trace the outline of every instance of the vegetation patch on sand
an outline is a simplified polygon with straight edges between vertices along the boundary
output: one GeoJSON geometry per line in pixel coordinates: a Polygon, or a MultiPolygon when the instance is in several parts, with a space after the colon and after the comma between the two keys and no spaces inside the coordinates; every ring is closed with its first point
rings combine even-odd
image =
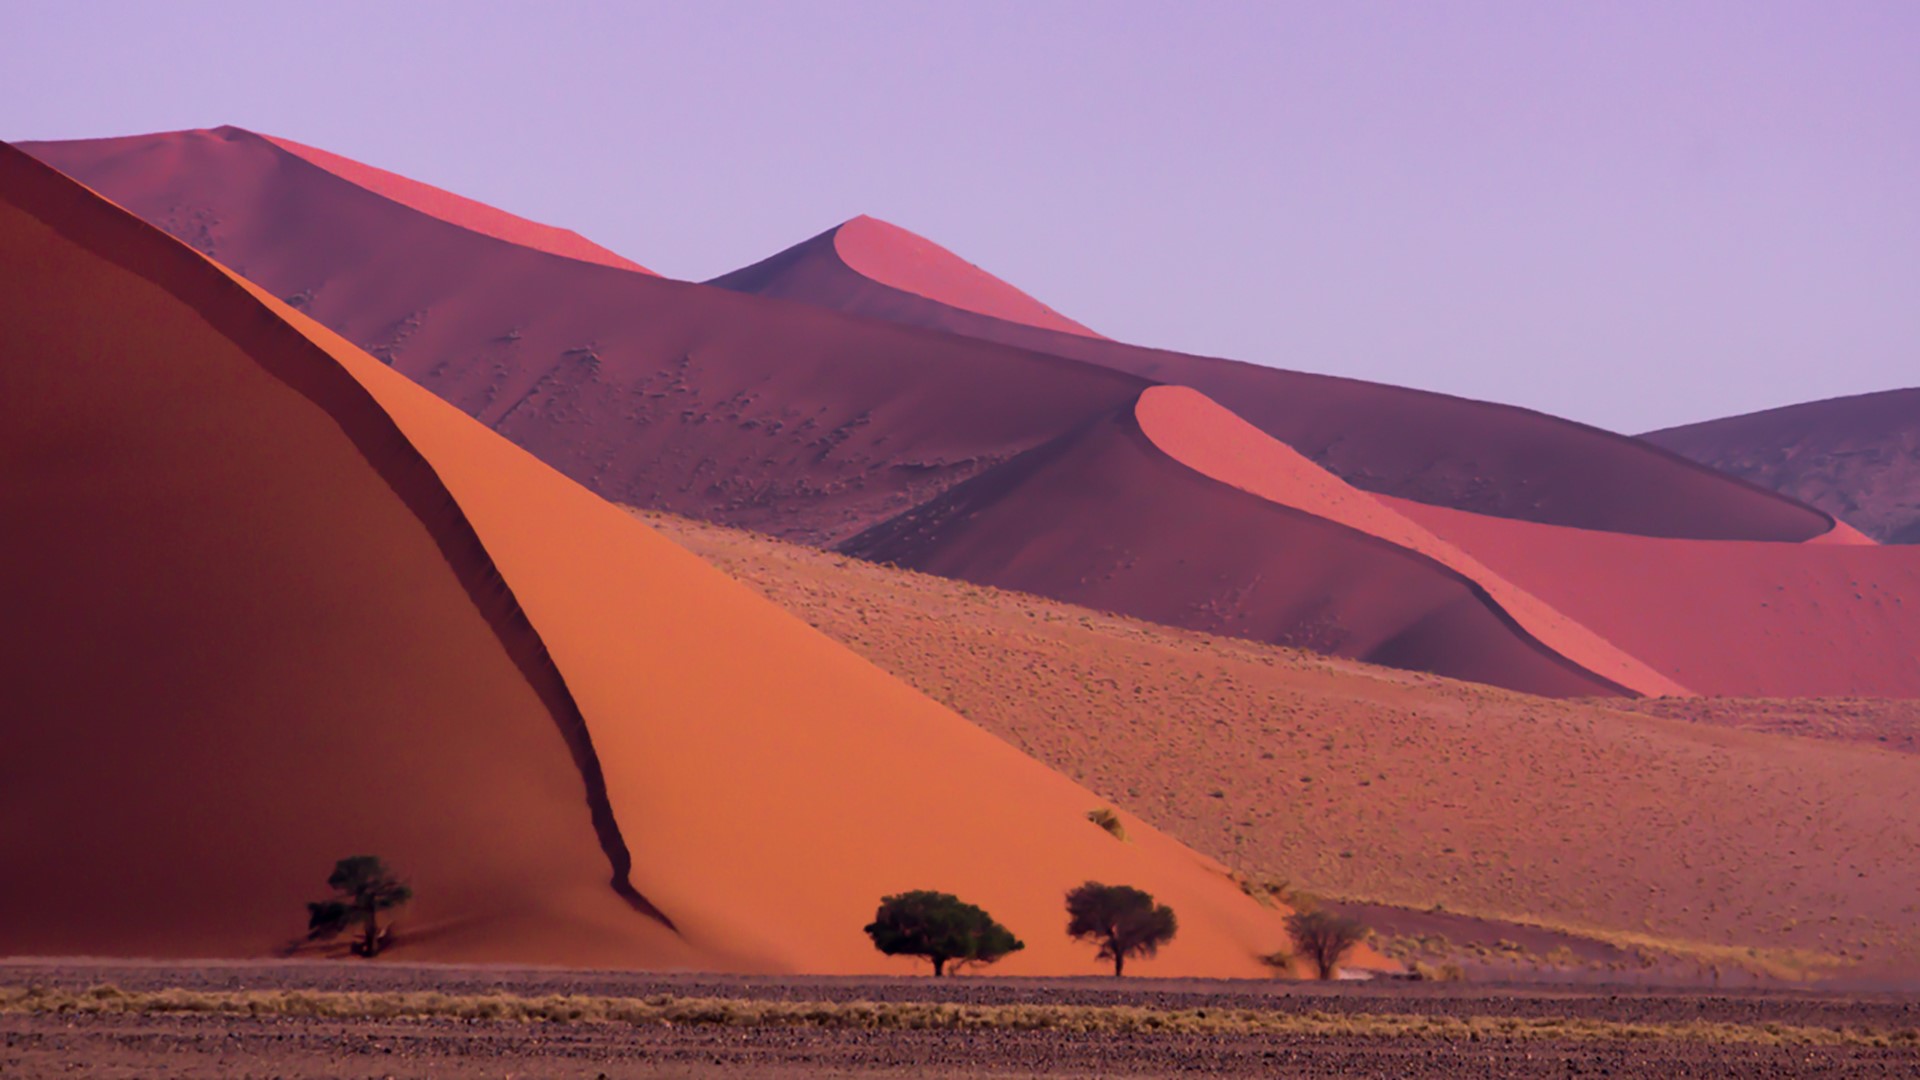
{"type": "Polygon", "coordinates": [[[1127,1034],[1281,1035],[1462,1040],[1532,1040],[1630,1042],[1673,1040],[1720,1044],[1902,1047],[1920,1048],[1920,1028],[1818,1027],[1766,1022],[1623,1022],[1560,1016],[1540,1017],[1290,1013],[1253,1009],[1162,1009],[1125,1005],[1010,1004],[980,1005],[933,1002],[851,1002],[764,1000],[656,995],[643,998],[563,995],[452,995],[435,992],[337,992],[297,990],[198,991],[177,988],[134,992],[105,984],[81,991],[32,987],[0,987],[0,1013],[309,1017],[344,1020],[444,1020],[552,1023],[929,1030],[1005,1030],[1127,1034]]]}

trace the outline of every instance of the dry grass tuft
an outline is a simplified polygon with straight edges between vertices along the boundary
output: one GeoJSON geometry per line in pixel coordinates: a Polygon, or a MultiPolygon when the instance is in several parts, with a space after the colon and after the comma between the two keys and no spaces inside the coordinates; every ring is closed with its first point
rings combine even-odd
{"type": "Polygon", "coordinates": [[[1009,1030],[1112,1034],[1298,1035],[1385,1038],[1481,1039],[1622,1042],[1677,1040],[1718,1044],[1920,1047],[1920,1029],[1825,1028],[1760,1022],[1631,1023],[1566,1017],[1445,1017],[1392,1014],[1284,1013],[1250,1009],[1162,1009],[1134,1006],[1020,1004],[992,1006],[929,1002],[841,1002],[691,998],[663,995],[640,998],[581,996],[451,995],[435,992],[332,992],[289,990],[212,992],[177,989],[137,992],[104,985],[78,992],[40,987],[0,987],[0,1012],[47,1014],[187,1015],[320,1018],[334,1020],[450,1020],[542,1023],[937,1030],[1009,1030]]]}
{"type": "Polygon", "coordinates": [[[1128,836],[1125,827],[1118,813],[1110,808],[1100,808],[1088,812],[1087,819],[1119,840],[1127,842],[1128,836]]]}

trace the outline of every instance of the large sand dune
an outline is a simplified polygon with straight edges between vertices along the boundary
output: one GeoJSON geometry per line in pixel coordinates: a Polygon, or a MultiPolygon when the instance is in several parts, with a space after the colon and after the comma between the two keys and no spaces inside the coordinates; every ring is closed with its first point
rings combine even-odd
{"type": "Polygon", "coordinates": [[[1738,482],[1636,440],[1528,410],[1410,389],[1129,345],[1091,335],[1077,325],[1058,327],[1028,309],[975,303],[961,292],[907,282],[887,268],[921,261],[966,264],[922,238],[872,219],[857,219],[713,281],[717,285],[1058,355],[1129,373],[1152,381],[1194,387],[1358,488],[1491,515],[1656,536],[1796,540],[1826,532],[1834,523],[1818,511],[1738,482]]]}
{"type": "Polygon", "coordinates": [[[1920,388],[1880,392],[1806,403],[1650,432],[1642,439],[1765,487],[1780,491],[1843,519],[1884,543],[1920,543],[1920,388]]]}
{"type": "Polygon", "coordinates": [[[1153,625],[1039,598],[876,565],[683,519],[647,514],[647,520],[891,671],[1092,788],[1124,799],[1150,821],[1231,864],[1329,895],[1560,928],[1698,959],[1703,982],[1719,967],[1806,971],[1855,964],[1860,975],[1920,973],[1920,928],[1912,908],[1920,891],[1920,800],[1906,796],[1920,784],[1920,702],[1864,699],[1779,701],[1708,698],[1554,700],[1153,625]]]}
{"type": "Polygon", "coordinates": [[[0,952],[259,956],[293,935],[334,857],[371,849],[407,871],[418,892],[397,957],[840,972],[908,969],[873,953],[859,930],[881,892],[917,887],[950,888],[988,906],[1030,943],[1003,970],[1048,973],[1095,970],[1091,953],[1060,934],[1062,891],[1087,878],[1130,881],[1157,892],[1183,915],[1180,940],[1142,971],[1247,976],[1282,938],[1277,911],[1255,905],[1214,865],[1143,825],[1123,844],[1084,819],[1099,799],[877,670],[264,293],[13,149],[0,146],[0,256],[15,287],[0,295],[6,395],[23,406],[1,436],[9,528],[0,534],[10,620],[25,631],[0,657],[14,701],[0,730],[0,952]]]}
{"type": "MultiPolygon", "coordinates": [[[[1154,387],[1134,405],[996,469],[850,541],[841,549],[868,559],[1069,601],[1160,622],[1551,694],[1619,693],[1627,687],[1544,644],[1464,570],[1473,565],[1408,522],[1251,428],[1192,390],[1154,387]]],[[[1503,584],[1502,592],[1557,642],[1579,642],[1581,658],[1647,688],[1678,689],[1503,584]]]]}
{"type": "Polygon", "coordinates": [[[1670,678],[1702,694],[1775,697],[1816,696],[1920,697],[1920,549],[1899,546],[1664,540],[1490,518],[1401,500],[1387,500],[1394,508],[1470,554],[1502,576],[1670,678]]]}
{"type": "Polygon", "coordinates": [[[222,129],[92,141],[32,144],[25,148],[274,293],[596,492],[621,502],[664,508],[812,542],[839,540],[1137,395],[1145,380],[1077,362],[563,258],[450,221],[348,164],[240,130],[222,129]]]}

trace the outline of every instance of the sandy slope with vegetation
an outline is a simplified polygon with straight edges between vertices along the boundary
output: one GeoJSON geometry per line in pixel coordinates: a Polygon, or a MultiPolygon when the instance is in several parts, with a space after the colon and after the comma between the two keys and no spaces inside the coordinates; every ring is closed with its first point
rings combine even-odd
{"type": "MultiPolygon", "coordinates": [[[[1908,856],[1920,842],[1920,803],[1885,796],[1920,785],[1920,757],[1853,740],[1803,738],[1724,721],[1743,712],[1723,699],[1673,699],[1629,705],[1548,699],[1156,626],[1045,600],[873,565],[741,532],[650,513],[647,521],[938,700],[1190,844],[1246,872],[1331,895],[1575,930],[1614,943],[1686,956],[1705,975],[1717,967],[1798,975],[1920,969],[1920,870],[1908,856]]],[[[1908,702],[1855,702],[1859,725],[1911,733],[1917,708],[1908,702]]]]}

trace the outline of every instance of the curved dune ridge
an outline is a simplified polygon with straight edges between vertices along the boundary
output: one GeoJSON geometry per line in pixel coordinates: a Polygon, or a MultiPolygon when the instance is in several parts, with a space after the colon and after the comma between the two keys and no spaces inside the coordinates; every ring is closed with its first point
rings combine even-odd
{"type": "Polygon", "coordinates": [[[841,540],[957,482],[1135,397],[1145,381],[1057,358],[550,256],[462,229],[376,194],[255,135],[227,128],[224,136],[190,133],[28,146],[33,153],[237,271],[603,496],[816,543],[841,540]]]}
{"type": "Polygon", "coordinates": [[[1201,474],[1267,500],[1321,517],[1430,558],[1474,583],[1529,636],[1571,663],[1641,695],[1682,696],[1686,689],[1494,573],[1462,551],[1382,503],[1376,496],[1358,491],[1196,391],[1178,387],[1156,387],[1144,392],[1136,407],[1136,418],[1146,436],[1162,451],[1201,474]]]}
{"type": "MultiPolygon", "coordinates": [[[[871,560],[1049,597],[1171,625],[1286,645],[1556,696],[1620,694],[1626,687],[1558,654],[1527,633],[1475,582],[1430,556],[1362,530],[1362,516],[1337,508],[1337,493],[1301,492],[1299,502],[1337,513],[1349,523],[1236,487],[1168,453],[1155,436],[1198,447],[1181,428],[1188,419],[1216,422],[1221,414],[1191,391],[1154,388],[1137,403],[1041,447],[847,542],[840,550],[871,560]]],[[[1212,465],[1205,450],[1186,455],[1212,465]]]]}
{"type": "MultiPolygon", "coordinates": [[[[262,135],[265,140],[315,165],[393,201],[468,230],[525,247],[588,262],[651,275],[656,272],[592,242],[573,231],[534,222],[453,193],[286,138],[262,135]]],[[[222,127],[210,133],[222,137],[240,133],[240,129],[222,127]]]]}
{"type": "Polygon", "coordinates": [[[760,262],[711,280],[708,284],[736,291],[813,303],[864,316],[943,330],[956,330],[966,325],[964,319],[951,328],[934,319],[914,318],[915,314],[949,310],[1103,341],[1102,336],[931,241],[883,220],[861,215],[760,262]]]}
{"type": "Polygon", "coordinates": [[[1920,388],[1908,388],[1811,402],[1650,432],[1641,438],[1697,461],[1809,503],[1855,525],[1873,538],[1888,543],[1920,543],[1920,388]]]}
{"type": "Polygon", "coordinates": [[[1181,911],[1181,937],[1143,972],[1249,976],[1284,938],[1277,911],[1256,905],[1215,865],[1142,824],[1122,844],[1083,817],[1101,800],[894,680],[266,294],[10,148],[0,147],[0,255],[19,287],[0,296],[9,390],[39,404],[3,433],[10,528],[0,535],[12,615],[37,633],[0,656],[17,707],[0,731],[0,858],[36,888],[0,890],[0,953],[263,955],[296,932],[334,857],[375,850],[408,873],[417,891],[396,957],[828,972],[909,971],[872,951],[859,929],[884,891],[948,888],[985,905],[1029,942],[1000,969],[1034,974],[1097,971],[1090,952],[1060,934],[1062,892],[1086,878],[1136,882],[1181,911]]]}
{"type": "Polygon", "coordinates": [[[1640,442],[1529,411],[1387,386],[1148,349],[989,317],[884,285],[846,267],[830,232],[703,288],[560,261],[470,232],[381,196],[256,135],[228,130],[28,145],[29,151],[232,267],[605,496],[815,543],[839,541],[992,465],[1118,406],[1151,381],[1194,386],[1356,487],[1484,513],[1657,536],[1805,540],[1831,530],[1827,515],[1640,442]],[[875,319],[941,333],[887,330],[875,319]]]}
{"type": "Polygon", "coordinates": [[[849,267],[842,239],[852,222],[712,281],[712,285],[1056,355],[1167,384],[1194,387],[1357,488],[1485,514],[1655,536],[1775,540],[1807,540],[1834,529],[1832,517],[1785,496],[1762,490],[1635,439],[1528,410],[1425,391],[1131,345],[957,302],[937,291],[904,288],[849,267]]]}
{"type": "Polygon", "coordinates": [[[1920,697],[1920,549],[1898,546],[1663,540],[1500,520],[1399,500],[1387,504],[1465,551],[1502,576],[1680,683],[1702,694],[1756,697],[1920,697]]]}

